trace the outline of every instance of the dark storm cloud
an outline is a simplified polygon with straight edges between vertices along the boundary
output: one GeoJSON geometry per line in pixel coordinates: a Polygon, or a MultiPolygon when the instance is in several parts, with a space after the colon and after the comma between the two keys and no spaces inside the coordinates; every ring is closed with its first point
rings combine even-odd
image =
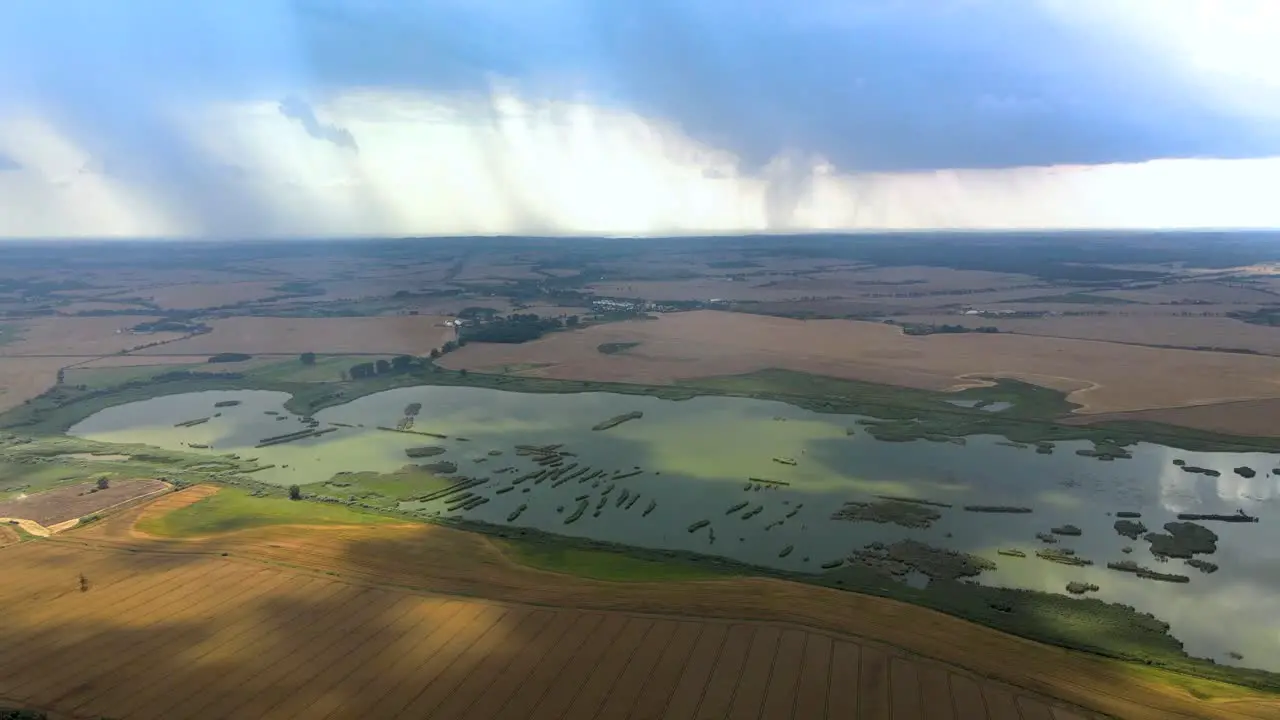
{"type": "Polygon", "coordinates": [[[517,80],[533,94],[587,95],[676,122],[699,139],[736,152],[753,168],[786,149],[820,154],[845,169],[888,170],[1125,162],[1172,157],[1250,157],[1280,153],[1280,134],[1226,112],[1184,85],[1163,56],[1128,39],[1067,29],[1027,0],[942,0],[785,3],[781,0],[613,0],[532,0],[528,3],[437,2],[422,10],[396,3],[299,2],[301,41],[324,82],[483,90],[491,72],[517,80]]]}
{"type": "Polygon", "coordinates": [[[295,96],[287,98],[279,104],[280,113],[290,119],[298,121],[311,137],[333,143],[337,146],[359,151],[354,137],[349,130],[335,125],[325,125],[318,120],[312,107],[306,102],[295,96]]]}

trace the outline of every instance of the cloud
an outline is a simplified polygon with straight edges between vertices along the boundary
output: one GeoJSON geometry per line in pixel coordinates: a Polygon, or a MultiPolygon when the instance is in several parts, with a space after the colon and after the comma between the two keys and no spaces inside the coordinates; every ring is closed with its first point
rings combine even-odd
{"type": "Polygon", "coordinates": [[[1265,34],[1267,5],[1253,0],[1188,0],[1175,6],[1149,0],[937,0],[926,4],[893,0],[702,0],[696,4],[670,0],[440,0],[415,4],[381,0],[139,0],[107,7],[90,0],[0,4],[0,150],[24,168],[1,175],[7,193],[42,199],[0,221],[0,234],[54,232],[86,227],[149,228],[202,236],[326,233],[543,232],[623,233],[909,227],[1253,226],[1276,222],[1256,184],[1275,180],[1267,157],[1280,157],[1280,56],[1265,34]],[[93,204],[58,192],[95,187],[93,204]]]}
{"type": "Polygon", "coordinates": [[[99,166],[74,147],[49,124],[37,126],[47,140],[34,143],[35,130],[18,134],[0,123],[0,137],[23,137],[28,171],[0,174],[0,197],[38,197],[47,213],[0,217],[0,236],[123,234],[140,227],[160,236],[567,234],[644,235],[864,229],[1280,227],[1280,212],[1268,192],[1280,184],[1280,160],[1171,160],[1091,166],[854,173],[814,153],[784,152],[760,169],[741,163],[736,153],[698,140],[673,123],[608,107],[527,98],[508,89],[496,89],[487,97],[364,90],[337,95],[314,105],[315,113],[361,138],[360,154],[330,142],[317,143],[271,101],[201,105],[174,115],[166,132],[189,165],[109,157],[99,166]],[[43,178],[73,176],[73,187],[95,187],[102,198],[90,204],[48,186],[43,178]]]}
{"type": "Polygon", "coordinates": [[[318,120],[312,107],[298,97],[289,97],[280,103],[279,108],[281,114],[290,119],[297,120],[311,137],[333,143],[335,145],[359,151],[354,137],[349,130],[333,125],[325,125],[318,120]]]}
{"type": "Polygon", "coordinates": [[[9,171],[17,171],[23,169],[23,165],[7,155],[3,153],[0,153],[0,172],[9,171]]]}

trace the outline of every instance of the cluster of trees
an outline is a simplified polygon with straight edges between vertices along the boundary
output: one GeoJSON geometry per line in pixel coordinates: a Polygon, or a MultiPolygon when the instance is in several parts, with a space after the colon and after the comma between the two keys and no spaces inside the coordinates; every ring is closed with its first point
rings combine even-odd
{"type": "Polygon", "coordinates": [[[207,363],[225,363],[246,361],[252,359],[252,355],[241,353],[219,353],[208,358],[207,363]]]}
{"type": "Polygon", "coordinates": [[[389,360],[381,359],[371,362],[365,362],[354,365],[348,370],[348,375],[351,380],[357,380],[381,375],[396,374],[406,372],[421,366],[421,361],[411,355],[399,355],[389,360]]]}
{"type": "Polygon", "coordinates": [[[153,321],[143,322],[131,327],[131,331],[140,333],[147,332],[173,332],[193,334],[202,334],[210,332],[212,328],[204,323],[172,318],[163,318],[153,321]]]}
{"type": "Polygon", "coordinates": [[[938,334],[986,333],[991,334],[1000,333],[999,327],[991,326],[982,326],[974,328],[961,325],[945,324],[938,325],[930,324],[904,323],[896,323],[889,320],[889,324],[899,324],[902,328],[904,334],[912,336],[920,336],[938,334]]]}
{"type": "Polygon", "coordinates": [[[502,318],[497,318],[478,326],[464,327],[459,329],[459,341],[467,341],[516,344],[535,340],[547,333],[567,327],[576,327],[580,322],[578,316],[574,315],[563,319],[555,317],[544,318],[532,313],[525,314],[514,313],[502,318]]]}

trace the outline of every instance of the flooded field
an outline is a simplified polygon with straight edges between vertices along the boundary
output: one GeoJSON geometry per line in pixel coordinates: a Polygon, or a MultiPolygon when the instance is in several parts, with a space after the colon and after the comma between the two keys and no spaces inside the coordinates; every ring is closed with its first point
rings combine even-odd
{"type": "Polygon", "coordinates": [[[1273,509],[1280,486],[1280,456],[1260,453],[1190,453],[1147,443],[1126,448],[1131,457],[1099,460],[1088,441],[1025,447],[994,437],[887,443],[868,436],[856,416],[824,415],[773,402],[713,396],[678,402],[610,394],[538,395],[469,388],[426,386],[385,391],[301,419],[282,409],[286,394],[261,391],[213,392],[168,396],[106,409],[73,427],[70,434],[91,439],[254,458],[267,467],[252,478],[277,485],[300,484],[306,493],[397,507],[427,516],[446,515],[645,547],[697,551],[787,570],[816,573],[851,562],[888,569],[903,581],[919,585],[933,576],[972,576],[977,582],[1066,594],[1068,585],[1084,596],[1130,605],[1165,620],[1190,653],[1225,663],[1280,671],[1280,620],[1267,608],[1280,589],[1280,563],[1273,509]],[[1223,516],[1165,528],[1183,513],[1232,516],[1242,510],[1260,522],[1228,522],[1223,516]],[[924,557],[908,540],[970,554],[973,559],[924,557]]]}

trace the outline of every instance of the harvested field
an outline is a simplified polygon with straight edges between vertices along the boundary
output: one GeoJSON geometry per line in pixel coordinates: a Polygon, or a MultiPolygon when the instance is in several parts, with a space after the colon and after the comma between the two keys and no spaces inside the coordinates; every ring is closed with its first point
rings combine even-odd
{"type": "Polygon", "coordinates": [[[1277,295],[1262,290],[1217,282],[1183,282],[1164,284],[1147,289],[1133,290],[1103,290],[1095,294],[1143,303],[1204,302],[1219,304],[1264,304],[1277,302],[1277,295]]]}
{"type": "Polygon", "coordinates": [[[879,323],[837,320],[805,321],[710,311],[667,314],[655,321],[616,323],[592,327],[578,332],[554,334],[530,343],[509,346],[473,343],[443,358],[444,366],[477,370],[522,364],[546,363],[521,374],[553,378],[662,384],[684,379],[750,372],[768,368],[783,368],[822,375],[927,389],[970,387],[982,377],[1009,377],[1069,392],[1069,400],[1083,406],[1078,412],[1090,414],[1216,403],[1233,400],[1280,397],[1280,358],[1152,348],[1082,340],[979,334],[904,336],[899,329],[879,323]],[[595,348],[610,342],[635,342],[641,345],[625,354],[603,355],[595,348]]]}
{"type": "Polygon", "coordinates": [[[89,482],[57,488],[27,496],[22,499],[12,499],[0,502],[0,517],[27,519],[45,526],[49,526],[86,516],[166,490],[170,484],[157,480],[112,480],[107,490],[96,490],[95,483],[89,482]]]}
{"type": "Polygon", "coordinates": [[[441,345],[452,336],[452,330],[443,326],[445,318],[434,316],[395,316],[391,317],[319,318],[238,317],[212,321],[213,332],[158,348],[142,351],[138,355],[206,354],[234,352],[250,354],[259,353],[299,353],[425,354],[441,345]]]}
{"type": "MultiPolygon", "coordinates": [[[[820,711],[807,717],[840,717],[885,718],[919,706],[923,699],[914,674],[888,674],[889,663],[919,672],[941,673],[956,685],[994,697],[1016,698],[1029,709],[1073,719],[1092,715],[877,643],[772,623],[673,618],[616,611],[557,609],[384,589],[238,559],[129,552],[47,540],[9,548],[0,557],[8,579],[0,636],[9,652],[0,662],[0,698],[60,712],[134,718],[323,717],[556,718],[626,717],[634,704],[644,703],[662,717],[791,717],[803,676],[811,674],[803,701],[820,711]],[[76,586],[80,573],[90,582],[86,593],[76,586]]],[[[1000,717],[983,712],[965,718],[1000,717]]]]}
{"type": "MultiPolygon", "coordinates": [[[[18,649],[0,673],[0,696],[39,705],[126,717],[312,717],[311,708],[329,708],[335,717],[572,717],[613,716],[615,694],[634,698],[636,717],[723,717],[741,710],[736,695],[794,717],[874,717],[869,708],[888,703],[896,718],[913,708],[912,687],[927,718],[947,717],[947,708],[1002,707],[1010,696],[1028,717],[1086,718],[1092,713],[1055,708],[1047,695],[1135,720],[1184,716],[1234,718],[1277,717],[1277,706],[1243,690],[1207,683],[1196,686],[1206,701],[1115,661],[1042,646],[923,609],[873,597],[761,579],[616,584],[547,573],[513,564],[484,536],[430,526],[252,531],[203,540],[158,542],[129,538],[132,519],[182,502],[195,489],[165,496],[149,508],[131,510],[59,539],[4,550],[0,563],[22,581],[0,588],[10,614],[0,619],[0,642],[18,649]],[[83,571],[93,589],[78,593],[75,578],[83,571]],[[532,607],[474,599],[518,598],[532,607]],[[762,669],[772,645],[772,671],[762,669]]],[[[952,718],[988,717],[958,712],[952,718]]]]}
{"type": "Polygon", "coordinates": [[[145,306],[127,303],[109,302],[83,301],[85,302],[75,302],[57,307],[57,313],[63,315],[71,315],[83,312],[134,310],[141,314],[149,312],[145,306]]]}
{"type": "Polygon", "coordinates": [[[81,361],[83,358],[18,358],[0,357],[0,412],[19,406],[26,400],[37,397],[55,384],[59,367],[81,361]]]}
{"type": "Polygon", "coordinates": [[[21,540],[16,530],[15,530],[7,524],[0,524],[0,548],[17,543],[21,540]]]}
{"type": "Polygon", "coordinates": [[[0,356],[78,356],[82,358],[107,355],[149,343],[165,341],[181,337],[181,333],[166,333],[160,332],[143,335],[130,334],[126,329],[143,322],[158,319],[155,315],[91,317],[47,317],[24,321],[22,337],[17,341],[0,347],[0,356]]]}
{"type": "Polygon", "coordinates": [[[229,305],[258,300],[279,295],[286,294],[278,288],[280,281],[249,281],[243,282],[209,283],[191,283],[152,288],[137,292],[137,296],[147,299],[163,309],[193,309],[229,305]]]}
{"type": "Polygon", "coordinates": [[[1108,341],[1144,345],[1193,348],[1205,347],[1249,350],[1264,354],[1280,356],[1280,328],[1249,324],[1223,317],[1176,317],[1165,310],[1166,314],[1156,315],[1149,312],[1134,315],[1124,314],[1090,317],[1053,317],[1029,319],[1013,319],[948,315],[928,315],[899,317],[894,320],[905,323],[950,324],[970,327],[994,326],[1002,331],[1030,335],[1108,341]]]}
{"type": "Polygon", "coordinates": [[[1080,425],[1112,421],[1141,421],[1161,423],[1239,436],[1274,437],[1277,432],[1275,419],[1280,416],[1280,399],[1260,399],[1176,408],[1155,409],[1130,412],[1075,416],[1067,419],[1063,423],[1080,425]]]}

